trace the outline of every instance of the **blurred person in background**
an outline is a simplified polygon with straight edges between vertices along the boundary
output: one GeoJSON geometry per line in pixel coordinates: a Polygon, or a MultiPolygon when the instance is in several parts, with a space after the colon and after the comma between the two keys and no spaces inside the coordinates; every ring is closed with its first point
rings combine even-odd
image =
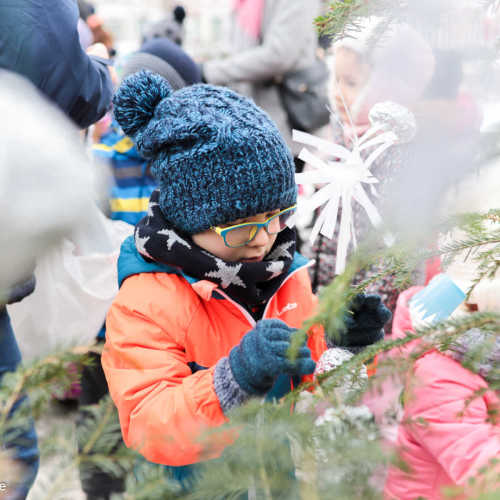
{"type": "Polygon", "coordinates": [[[106,48],[110,57],[114,57],[116,55],[116,51],[113,45],[114,40],[111,32],[105,28],[103,21],[97,14],[92,14],[86,19],[86,23],[91,30],[93,35],[94,43],[99,43],[103,44],[106,48]]]}
{"type": "Polygon", "coordinates": [[[112,88],[108,66],[109,51],[101,44],[96,44],[89,47],[86,52],[82,49],[77,31],[78,11],[76,3],[72,0],[47,0],[42,3],[35,0],[17,0],[17,2],[0,3],[0,68],[8,69],[26,77],[54,102],[81,128],[85,128],[94,123],[103,116],[109,106],[112,93],[112,88]]]}
{"type": "Polygon", "coordinates": [[[409,145],[407,159],[401,174],[395,177],[390,196],[386,204],[386,212],[391,215],[391,221],[396,229],[407,235],[411,227],[427,227],[436,220],[436,207],[447,188],[459,181],[472,169],[476,167],[481,136],[480,128],[483,117],[482,112],[473,92],[464,84],[463,73],[464,57],[460,51],[448,49],[444,50],[434,49],[435,67],[432,78],[420,99],[412,107],[417,123],[417,133],[415,139],[409,145]]]}
{"type": "MultiPolygon", "coordinates": [[[[80,17],[78,20],[78,32],[80,43],[83,49],[86,50],[92,45],[96,43],[102,43],[106,48],[112,58],[115,54],[112,41],[113,39],[111,34],[103,29],[101,20],[95,14],[95,10],[92,4],[82,1],[78,2],[80,17]]],[[[97,142],[102,134],[109,129],[111,122],[110,112],[108,110],[104,116],[85,130],[85,137],[92,142],[97,142]]],[[[117,81],[114,71],[110,71],[113,85],[116,85],[117,81]]]]}
{"type": "Polygon", "coordinates": [[[142,35],[142,44],[152,39],[159,38],[167,38],[180,46],[182,45],[185,35],[185,27],[184,22],[186,15],[185,9],[180,4],[173,9],[171,14],[162,20],[148,24],[144,29],[142,35]]]}
{"type": "MultiPolygon", "coordinates": [[[[130,224],[134,225],[146,215],[149,198],[152,192],[156,187],[156,183],[151,175],[148,163],[139,154],[132,140],[125,134],[114,119],[110,130],[102,136],[100,141],[92,146],[92,151],[95,157],[110,165],[114,174],[114,182],[110,195],[109,215],[114,220],[122,220],[130,224]]],[[[148,69],[159,74],[168,80],[175,89],[201,82],[201,75],[198,67],[184,50],[168,38],[155,38],[144,43],[137,52],[125,56],[117,69],[121,79],[142,69],[148,69]]]]}
{"type": "MultiPolygon", "coordinates": [[[[103,44],[91,45],[85,53],[81,45],[78,30],[78,11],[76,3],[71,0],[48,0],[42,3],[35,0],[19,0],[0,4],[0,68],[7,69],[27,78],[81,128],[87,127],[103,116],[110,104],[112,91],[110,75],[107,65],[108,53],[103,44]]],[[[16,438],[17,459],[25,466],[26,474],[21,487],[12,498],[25,498],[36,476],[39,463],[37,440],[33,425],[16,438]]],[[[15,370],[20,363],[21,357],[6,308],[0,307],[0,376],[6,372],[15,370]]],[[[26,281],[14,287],[2,300],[2,304],[20,300],[34,290],[32,267],[24,273],[26,281]]]]}
{"type": "MultiPolygon", "coordinates": [[[[0,448],[12,450],[14,459],[21,465],[22,472],[20,484],[9,484],[9,490],[6,497],[10,500],[25,499],[35,479],[39,466],[39,455],[37,437],[32,419],[30,424],[12,430],[1,437],[0,448]]],[[[15,372],[21,361],[21,354],[15,337],[7,310],[6,305],[15,303],[32,293],[35,287],[35,277],[31,274],[31,270],[27,270],[26,274],[31,276],[22,280],[8,291],[7,296],[0,298],[0,383],[6,372],[15,372]]],[[[12,419],[16,418],[16,412],[22,412],[22,408],[29,404],[28,399],[24,396],[17,400],[9,415],[12,419]]]]}
{"type": "MultiPolygon", "coordinates": [[[[105,46],[111,59],[116,56],[116,51],[114,47],[114,38],[112,33],[106,29],[101,18],[96,14],[96,10],[93,4],[83,0],[79,0],[78,3],[80,18],[78,22],[78,31],[81,45],[86,51],[90,44],[101,44],[105,46]]],[[[108,130],[111,124],[111,116],[109,110],[102,118],[95,122],[89,130],[86,130],[86,136],[91,143],[100,141],[100,136],[108,130]]],[[[116,86],[118,81],[114,70],[111,70],[111,77],[113,85],[116,86]]]]}
{"type": "MultiPolygon", "coordinates": [[[[500,486],[498,481],[500,466],[493,463],[500,455],[500,422],[497,417],[500,410],[500,392],[498,388],[498,369],[500,361],[500,337],[485,329],[473,328],[457,337],[443,350],[425,348],[425,339],[419,339],[401,348],[396,348],[394,356],[409,358],[413,354],[417,359],[405,376],[396,398],[404,402],[395,444],[400,459],[390,466],[383,497],[392,500],[412,500],[416,498],[439,500],[450,498],[483,498],[480,494],[490,492],[484,498],[499,498],[500,486]]],[[[440,210],[443,215],[483,213],[500,206],[500,164],[497,156],[446,190],[440,210]]],[[[464,292],[474,287],[469,297],[459,305],[451,317],[459,320],[475,312],[500,312],[500,269],[474,283],[481,274],[480,265],[465,250],[456,256],[446,269],[446,275],[464,292]]],[[[402,338],[423,324],[410,301],[423,287],[414,286],[401,293],[398,300],[394,321],[393,338],[402,338]]],[[[452,232],[441,236],[443,244],[468,238],[465,233],[455,227],[452,232]]],[[[434,289],[433,302],[424,305],[427,311],[439,312],[441,303],[448,301],[434,289]]],[[[500,228],[500,222],[493,217],[481,225],[492,235],[500,228]]],[[[482,249],[493,251],[496,245],[492,244],[482,249]]]]}
{"type": "MultiPolygon", "coordinates": [[[[111,189],[110,197],[109,216],[114,220],[121,220],[135,226],[146,214],[151,193],[157,188],[157,183],[151,174],[150,162],[142,158],[131,138],[126,135],[115,120],[110,129],[92,149],[94,156],[110,166],[114,175],[114,183],[111,189]]],[[[144,43],[137,52],[125,56],[121,65],[118,69],[120,79],[143,69],[147,69],[158,74],[167,80],[175,90],[186,86],[202,82],[199,67],[179,45],[167,38],[154,38],[144,43]]],[[[81,379],[81,393],[79,397],[80,408],[77,423],[77,429],[84,427],[89,416],[85,406],[98,404],[101,399],[110,392],[101,365],[101,355],[92,351],[90,355],[94,362],[91,366],[84,367],[81,379]]],[[[124,478],[114,476],[102,470],[80,466],[80,475],[82,487],[89,500],[109,499],[113,493],[124,491],[124,478]]],[[[105,326],[97,335],[97,346],[101,347],[105,339],[105,326]]]]}
{"type": "Polygon", "coordinates": [[[316,59],[318,37],[313,21],[320,12],[320,0],[234,0],[233,21],[231,40],[232,54],[225,58],[205,61],[202,66],[203,78],[207,83],[228,86],[241,93],[250,97],[271,116],[294,155],[298,154],[299,148],[291,142],[291,129],[285,109],[281,100],[278,82],[288,72],[305,69],[313,65],[316,59]]]}
{"type": "MultiPolygon", "coordinates": [[[[378,102],[391,101],[410,108],[419,100],[432,77],[434,69],[434,56],[431,48],[417,32],[407,25],[398,25],[395,29],[391,28],[380,36],[374,35],[380,24],[380,19],[373,18],[362,30],[335,43],[332,73],[334,77],[332,100],[334,111],[331,121],[331,136],[334,142],[351,149],[355,140],[363,135],[371,126],[368,116],[370,110],[378,102]]],[[[335,277],[336,259],[341,213],[340,209],[337,218],[337,225],[332,240],[319,233],[313,245],[305,244],[304,254],[316,261],[310,269],[313,290],[317,291],[331,282],[335,277]]],[[[367,190],[367,194],[371,201],[379,210],[390,196],[391,182],[406,161],[405,146],[398,145],[390,148],[379,156],[369,170],[378,180],[376,187],[377,194],[367,190]]],[[[369,287],[370,292],[380,294],[384,303],[393,312],[395,308],[398,291],[394,285],[395,275],[380,278],[369,287]]],[[[352,217],[358,243],[362,242],[373,228],[364,208],[354,201],[352,217]]],[[[375,268],[358,274],[357,281],[362,281],[378,273],[381,269],[375,268]]],[[[365,160],[378,146],[374,146],[362,152],[362,156],[365,160]]],[[[386,334],[391,332],[391,321],[386,326],[386,334]]],[[[354,250],[353,242],[348,248],[348,255],[354,250]]],[[[312,225],[318,216],[317,212],[312,225]]]]}
{"type": "Polygon", "coordinates": [[[86,0],[79,0],[77,1],[80,17],[86,22],[88,17],[93,14],[95,14],[95,6],[90,2],[86,0]]]}

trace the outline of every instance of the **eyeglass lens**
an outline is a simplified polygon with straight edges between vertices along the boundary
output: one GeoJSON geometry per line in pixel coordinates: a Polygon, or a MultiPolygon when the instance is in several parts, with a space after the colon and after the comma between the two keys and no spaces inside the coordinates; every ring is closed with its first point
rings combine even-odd
{"type": "MultiPolygon", "coordinates": [[[[242,246],[252,240],[255,236],[259,228],[258,225],[249,224],[244,226],[237,227],[226,232],[225,236],[226,244],[232,247],[242,246]]],[[[268,234],[272,235],[276,234],[285,229],[287,221],[295,210],[290,210],[282,214],[276,216],[269,220],[267,227],[268,234]]]]}

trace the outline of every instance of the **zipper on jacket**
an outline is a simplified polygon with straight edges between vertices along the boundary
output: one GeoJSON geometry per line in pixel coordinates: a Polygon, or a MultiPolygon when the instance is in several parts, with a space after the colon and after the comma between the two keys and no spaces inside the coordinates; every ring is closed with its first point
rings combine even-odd
{"type": "Polygon", "coordinates": [[[277,291],[273,294],[267,303],[262,316],[262,319],[265,319],[270,304],[272,300],[283,286],[289,279],[292,276],[299,271],[303,269],[306,269],[311,266],[314,265],[314,261],[308,261],[307,263],[302,266],[299,267],[289,274],[281,284],[277,291]]]}
{"type": "Polygon", "coordinates": [[[227,300],[235,306],[243,315],[247,320],[252,327],[256,327],[256,321],[246,309],[238,303],[232,299],[224,292],[218,288],[217,288],[213,291],[215,291],[221,295],[227,300]]]}

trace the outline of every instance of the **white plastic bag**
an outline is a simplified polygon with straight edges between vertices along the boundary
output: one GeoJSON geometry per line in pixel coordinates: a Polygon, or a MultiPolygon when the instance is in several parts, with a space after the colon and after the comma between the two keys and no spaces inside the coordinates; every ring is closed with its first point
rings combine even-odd
{"type": "Polygon", "coordinates": [[[50,353],[59,348],[92,343],[104,322],[107,311],[118,290],[117,271],[117,261],[122,241],[133,232],[133,226],[121,221],[110,221],[96,209],[86,230],[74,236],[72,241],[65,239],[54,249],[38,260],[35,272],[37,283],[35,292],[19,303],[8,306],[13,327],[24,359],[28,360],[50,353]]]}

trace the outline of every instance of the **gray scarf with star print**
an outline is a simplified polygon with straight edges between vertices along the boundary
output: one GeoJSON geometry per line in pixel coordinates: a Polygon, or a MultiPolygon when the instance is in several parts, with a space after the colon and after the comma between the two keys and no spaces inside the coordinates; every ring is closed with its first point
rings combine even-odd
{"type": "Polygon", "coordinates": [[[150,198],[148,213],[136,226],[134,235],[137,250],[147,260],[152,261],[179,269],[187,276],[216,283],[231,298],[246,307],[258,306],[267,302],[278,289],[286,277],[294,256],[296,240],[294,231],[288,228],[279,233],[269,254],[260,262],[226,262],[196,245],[189,236],[183,235],[164,218],[159,206],[159,191],[155,189],[150,198]]]}

